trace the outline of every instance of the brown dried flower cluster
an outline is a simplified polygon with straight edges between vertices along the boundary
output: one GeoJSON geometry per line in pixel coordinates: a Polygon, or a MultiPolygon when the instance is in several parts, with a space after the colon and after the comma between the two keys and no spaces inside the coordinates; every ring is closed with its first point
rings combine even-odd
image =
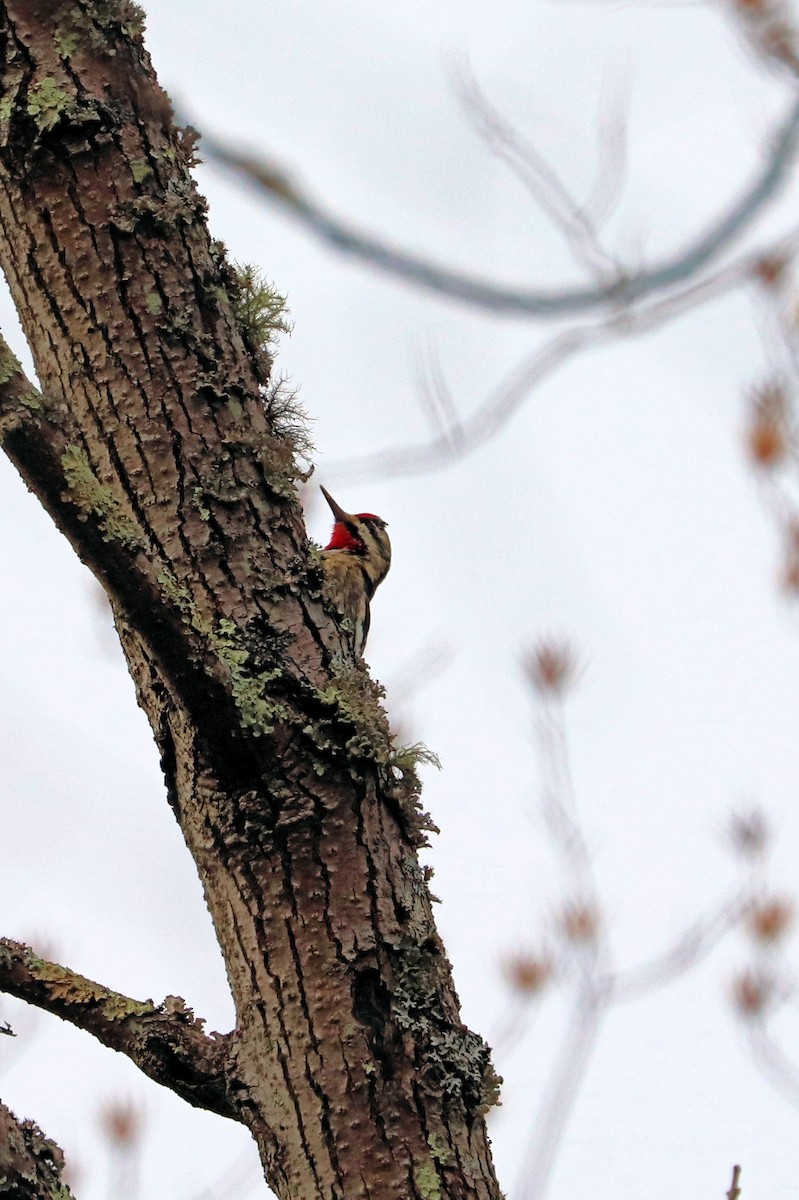
{"type": "Polygon", "coordinates": [[[738,1011],[745,1017],[750,1019],[762,1016],[774,998],[776,987],[774,977],[762,971],[751,969],[740,972],[733,982],[732,989],[733,1002],[738,1011]]]}
{"type": "Polygon", "coordinates": [[[789,426],[789,399],[783,385],[775,380],[755,388],[751,398],[749,423],[746,436],[747,447],[750,458],[757,466],[767,469],[775,467],[786,457],[792,447],[789,426]]]}
{"type": "Polygon", "coordinates": [[[745,915],[745,925],[750,936],[758,943],[773,945],[782,938],[792,925],[794,916],[794,905],[789,899],[774,897],[754,902],[745,915]]]}
{"type": "Polygon", "coordinates": [[[768,60],[795,69],[797,65],[797,34],[790,6],[785,0],[735,0],[734,11],[738,18],[743,35],[752,48],[768,60]]]}
{"type": "Polygon", "coordinates": [[[600,918],[599,913],[595,907],[586,903],[575,902],[566,904],[558,915],[558,924],[562,932],[568,941],[575,943],[589,943],[596,939],[600,926],[600,918]]]}
{"type": "Polygon", "coordinates": [[[109,1141],[118,1149],[129,1150],[135,1145],[143,1132],[144,1114],[142,1107],[134,1101],[117,1099],[108,1101],[99,1110],[99,1121],[109,1141]]]}
{"type": "Polygon", "coordinates": [[[766,288],[777,288],[783,281],[790,261],[787,256],[776,254],[766,254],[754,264],[753,272],[758,281],[766,288]]]}
{"type": "Polygon", "coordinates": [[[543,694],[561,694],[574,679],[577,667],[577,660],[572,650],[567,643],[559,643],[552,641],[541,641],[538,645],[528,652],[523,659],[523,667],[526,677],[536,690],[543,694]]]}
{"type": "Polygon", "coordinates": [[[528,995],[539,993],[552,977],[552,964],[547,958],[526,952],[520,952],[509,956],[502,961],[502,971],[507,981],[515,991],[528,995]]]}

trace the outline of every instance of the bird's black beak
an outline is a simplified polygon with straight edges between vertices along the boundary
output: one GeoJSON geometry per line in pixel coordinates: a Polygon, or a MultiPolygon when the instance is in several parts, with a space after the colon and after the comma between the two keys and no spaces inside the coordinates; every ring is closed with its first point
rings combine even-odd
{"type": "Polygon", "coordinates": [[[352,516],[341,508],[322,485],[320,488],[336,520],[343,523],[352,523],[352,516]]]}

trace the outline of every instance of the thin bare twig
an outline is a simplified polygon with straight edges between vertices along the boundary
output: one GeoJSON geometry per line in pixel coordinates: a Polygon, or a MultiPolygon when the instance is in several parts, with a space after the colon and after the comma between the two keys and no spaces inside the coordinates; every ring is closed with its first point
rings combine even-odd
{"type": "Polygon", "coordinates": [[[609,285],[622,277],[621,267],[600,245],[596,230],[586,210],[579,207],[559,176],[536,147],[521,135],[488,100],[465,61],[459,61],[453,68],[451,75],[454,91],[469,122],[493,154],[509,167],[564,236],[576,261],[586,267],[600,285],[609,285]]]}
{"type": "Polygon", "coordinates": [[[427,414],[436,433],[436,438],[443,438],[449,445],[453,453],[457,454],[462,441],[463,433],[462,422],[444,375],[438,348],[435,344],[430,343],[416,355],[415,373],[417,381],[417,393],[422,409],[427,414]]]}
{"type": "MultiPolygon", "coordinates": [[[[325,466],[326,475],[348,482],[364,479],[395,477],[422,474],[441,469],[472,453],[491,439],[516,413],[532,391],[579,353],[604,344],[638,335],[656,328],[748,281],[756,264],[764,256],[761,251],[737,259],[717,272],[693,283],[682,290],[633,310],[614,311],[597,323],[574,326],[561,331],[527,355],[483,401],[471,415],[459,419],[457,425],[426,441],[333,461],[325,466]]],[[[451,409],[451,399],[442,398],[442,411],[451,409]]]]}
{"type": "Polygon", "coordinates": [[[451,665],[454,655],[452,647],[439,641],[430,640],[410,660],[405,662],[398,673],[388,685],[392,712],[407,703],[451,665]]]}
{"type": "Polygon", "coordinates": [[[779,1046],[768,1033],[763,1020],[752,1020],[747,1029],[747,1041],[754,1061],[766,1079],[793,1104],[799,1106],[799,1070],[787,1057],[779,1046]]]}
{"type": "Polygon", "coordinates": [[[566,1124],[586,1071],[597,1037],[604,1007],[600,998],[586,986],[580,986],[569,1022],[563,1052],[558,1054],[542,1108],[515,1193],[522,1200],[541,1200],[546,1191],[566,1124]]]}
{"type": "Polygon", "coordinates": [[[741,1189],[739,1185],[741,1170],[740,1165],[734,1165],[732,1173],[732,1180],[729,1190],[726,1192],[727,1200],[739,1200],[741,1193],[741,1189]]]}
{"type": "Polygon", "coordinates": [[[598,114],[599,137],[599,161],[594,187],[583,208],[584,212],[595,228],[599,228],[612,214],[622,194],[626,173],[628,153],[628,122],[630,82],[625,73],[612,90],[605,85],[601,93],[598,114]]]}
{"type": "Polygon", "coordinates": [[[202,143],[205,155],[217,164],[229,168],[332,248],[361,260],[375,268],[434,293],[495,313],[548,319],[596,312],[610,305],[630,305],[682,284],[719,258],[745,230],[749,228],[787,180],[799,146],[799,99],[795,95],[788,112],[775,132],[765,164],[726,212],[678,253],[652,267],[602,285],[552,290],[504,286],[460,272],[401,250],[336,218],[298,185],[283,168],[257,154],[234,149],[227,141],[205,133],[202,143]]]}
{"type": "MultiPolygon", "coordinates": [[[[527,657],[524,672],[544,704],[539,729],[544,814],[564,859],[569,887],[579,900],[563,911],[559,953],[549,977],[573,982],[573,1002],[544,1092],[532,1141],[528,1149],[517,1189],[520,1200],[543,1200],[563,1135],[607,1011],[618,1001],[640,998],[653,988],[671,982],[706,956],[751,904],[752,882],[690,925],[667,952],[652,961],[630,971],[620,972],[613,967],[608,934],[602,915],[588,843],[580,824],[562,708],[563,687],[574,678],[574,656],[568,649],[546,641],[527,657]],[[566,973],[570,960],[578,972],[566,973]]],[[[531,1010],[530,999],[541,991],[530,986],[525,1005],[521,991],[513,997],[500,1030],[505,1051],[525,1033],[531,1010]]]]}
{"type": "Polygon", "coordinates": [[[742,892],[722,903],[717,909],[699,917],[679,936],[673,946],[657,957],[635,968],[609,976],[604,983],[614,1002],[637,999],[649,991],[674,981],[708,955],[724,936],[740,919],[748,904],[748,896],[742,892]]]}
{"type": "Polygon", "coordinates": [[[262,1189],[264,1181],[257,1170],[258,1165],[257,1158],[252,1147],[250,1147],[226,1167],[215,1180],[197,1192],[192,1194],[189,1200],[223,1200],[234,1195],[240,1200],[251,1192],[257,1183],[262,1189]]]}

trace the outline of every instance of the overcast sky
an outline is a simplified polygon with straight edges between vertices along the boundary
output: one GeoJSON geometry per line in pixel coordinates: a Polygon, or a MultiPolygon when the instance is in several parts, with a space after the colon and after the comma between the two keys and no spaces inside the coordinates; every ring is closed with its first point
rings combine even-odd
{"type": "MultiPolygon", "coordinates": [[[[487,446],[449,469],[419,477],[347,481],[335,471],[339,459],[423,438],[429,430],[414,378],[414,358],[434,343],[460,409],[467,414],[551,329],[465,311],[339,259],[208,164],[197,171],[214,231],[238,260],[258,263],[287,294],[295,328],[278,355],[312,416],[318,474],[346,509],[377,512],[390,522],[395,564],[374,602],[368,658],[407,728],[440,755],[444,770],[426,772],[425,802],[442,831],[424,857],[434,868],[440,927],[453,960],[466,1022],[490,1038],[508,999],[498,967],[502,953],[543,943],[564,890],[551,840],[540,818],[534,708],[519,667],[520,652],[545,634],[568,637],[585,667],[567,709],[573,777],[619,966],[653,956],[732,885],[736,870],[721,834],[730,811],[761,803],[776,826],[775,882],[789,891],[799,863],[799,623],[778,585],[779,541],[742,448],[746,391],[768,368],[764,315],[750,293],[734,293],[644,338],[585,353],[550,378],[487,446]],[[452,662],[406,703],[403,681],[440,647],[452,662]]],[[[508,0],[383,3],[154,1],[148,7],[148,45],[162,82],[196,125],[275,157],[339,214],[410,249],[499,280],[552,287],[582,279],[557,231],[470,130],[451,93],[452,62],[466,58],[487,94],[546,155],[581,201],[591,192],[597,163],[598,112],[626,95],[630,151],[624,196],[607,226],[607,247],[631,266],[666,256],[699,232],[751,179],[790,92],[755,68],[722,8],[508,0]]],[[[0,726],[5,774],[0,800],[6,854],[0,878],[0,933],[49,941],[55,959],[137,998],[181,994],[213,1028],[229,1029],[232,1015],[224,974],[194,868],[166,803],[155,750],[92,580],[4,460],[0,472],[4,554],[0,558],[0,726]]],[[[683,982],[610,1013],[560,1149],[550,1197],[721,1197],[734,1161],[743,1163],[744,1200],[794,1196],[799,1178],[799,1110],[755,1072],[728,1003],[729,982],[749,952],[737,934],[683,982]]],[[[248,1149],[245,1131],[187,1107],[85,1034],[2,1003],[20,1038],[0,1040],[1,1096],[21,1116],[32,1116],[78,1161],[83,1200],[109,1195],[96,1118],[99,1104],[118,1095],[139,1099],[147,1112],[142,1198],[189,1200],[248,1149]]],[[[514,1200],[536,1114],[568,1017],[567,993],[551,991],[522,1041],[496,1063],[507,1084],[491,1128],[501,1185],[514,1200]]],[[[767,216],[751,245],[791,225],[788,199],[767,216]]],[[[799,1063],[799,1038],[789,1012],[779,1028],[785,1051],[799,1063]]],[[[330,519],[320,504],[309,510],[310,536],[325,541],[330,519]]],[[[9,300],[3,300],[0,323],[19,348],[9,300]]]]}

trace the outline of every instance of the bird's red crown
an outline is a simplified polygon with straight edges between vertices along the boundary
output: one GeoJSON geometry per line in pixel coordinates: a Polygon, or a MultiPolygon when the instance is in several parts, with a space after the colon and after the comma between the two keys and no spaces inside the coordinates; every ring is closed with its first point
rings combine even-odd
{"type": "MultiPolygon", "coordinates": [[[[344,523],[337,521],[334,525],[330,541],[324,549],[328,550],[363,550],[363,543],[348,528],[344,523]]],[[[359,513],[353,515],[357,518],[379,520],[374,513],[359,513]]]]}

